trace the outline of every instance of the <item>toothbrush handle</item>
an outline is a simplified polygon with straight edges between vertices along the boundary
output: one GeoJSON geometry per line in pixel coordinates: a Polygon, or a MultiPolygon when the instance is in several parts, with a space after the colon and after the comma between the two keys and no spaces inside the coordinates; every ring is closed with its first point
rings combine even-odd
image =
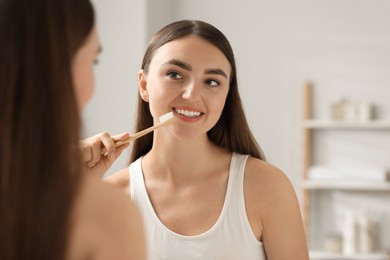
{"type": "MultiPolygon", "coordinates": [[[[116,142],[114,147],[118,147],[125,144],[137,139],[159,128],[175,120],[175,117],[173,117],[166,120],[148,128],[138,132],[134,134],[129,136],[126,140],[116,142]]],[[[107,149],[105,148],[104,147],[101,151],[101,155],[103,155],[107,153],[107,149]]]]}

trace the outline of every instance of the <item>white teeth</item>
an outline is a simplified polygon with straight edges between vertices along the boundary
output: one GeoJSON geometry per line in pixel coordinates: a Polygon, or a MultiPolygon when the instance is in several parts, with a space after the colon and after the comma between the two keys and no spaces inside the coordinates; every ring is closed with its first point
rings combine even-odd
{"type": "Polygon", "coordinates": [[[197,117],[201,115],[201,112],[191,111],[180,109],[176,109],[176,112],[179,114],[184,115],[188,117],[197,117]]]}

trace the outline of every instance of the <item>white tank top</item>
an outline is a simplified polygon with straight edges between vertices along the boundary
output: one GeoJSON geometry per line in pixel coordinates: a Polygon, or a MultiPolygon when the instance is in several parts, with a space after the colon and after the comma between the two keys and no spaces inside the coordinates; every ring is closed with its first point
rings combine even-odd
{"type": "Polygon", "coordinates": [[[160,220],[155,212],[148,195],[144,181],[141,165],[141,157],[130,165],[131,196],[133,201],[138,205],[144,220],[147,243],[147,252],[149,260],[161,260],[159,259],[180,260],[204,259],[213,260],[265,260],[266,258],[262,243],[256,239],[249,223],[245,208],[243,188],[244,171],[246,162],[248,155],[233,154],[231,161],[226,195],[222,211],[216,223],[207,231],[199,235],[193,236],[186,236],[175,233],[166,227],[160,220]]]}

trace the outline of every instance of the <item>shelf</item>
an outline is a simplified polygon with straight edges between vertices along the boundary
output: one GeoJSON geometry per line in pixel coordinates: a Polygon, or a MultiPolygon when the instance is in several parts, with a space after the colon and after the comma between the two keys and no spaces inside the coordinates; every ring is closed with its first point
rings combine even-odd
{"type": "Polygon", "coordinates": [[[381,253],[364,254],[344,255],[340,253],[333,253],[321,252],[313,251],[311,252],[310,253],[310,260],[387,260],[388,258],[387,254],[381,253]]]}
{"type": "Polygon", "coordinates": [[[373,191],[390,191],[390,182],[385,182],[351,181],[348,182],[344,181],[327,181],[311,180],[307,180],[302,183],[302,187],[306,189],[329,189],[350,190],[373,191]]]}
{"type": "Polygon", "coordinates": [[[304,127],[305,127],[309,129],[360,129],[365,130],[363,129],[382,130],[390,130],[390,120],[376,120],[365,122],[344,121],[324,120],[308,120],[304,121],[304,127]]]}
{"type": "MultiPolygon", "coordinates": [[[[379,174],[382,167],[389,171],[388,161],[386,156],[389,152],[387,143],[381,141],[386,141],[390,132],[390,116],[363,121],[355,120],[336,120],[329,118],[319,118],[312,112],[319,108],[315,103],[313,86],[312,82],[306,82],[304,87],[303,108],[303,117],[301,122],[301,127],[303,139],[302,146],[302,180],[301,184],[302,194],[302,211],[303,221],[309,244],[318,246],[321,242],[319,238],[324,237],[327,227],[335,224],[342,227],[345,223],[331,214],[327,208],[331,207],[333,211],[339,210],[339,212],[352,210],[347,206],[349,199],[354,199],[355,195],[361,196],[368,199],[361,202],[363,207],[379,196],[390,196],[390,180],[379,174]],[[346,168],[335,168],[327,169],[327,165],[318,165],[327,162],[345,166],[346,168]],[[380,169],[362,169],[359,165],[376,165],[380,169]],[[336,202],[346,199],[341,205],[336,202]],[[312,170],[317,166],[326,166],[323,168],[319,168],[312,170]],[[315,210],[319,210],[317,214],[313,214],[315,210]],[[342,137],[346,137],[345,142],[342,137]],[[338,153],[333,153],[336,149],[338,153]],[[363,148],[364,152],[360,153],[363,148]],[[380,159],[376,159],[378,155],[380,159]]],[[[372,254],[364,254],[346,255],[339,253],[330,253],[318,251],[310,251],[310,260],[390,260],[389,256],[383,250],[372,254]]],[[[382,232],[378,238],[384,244],[388,244],[388,240],[382,232]]],[[[385,228],[385,223],[378,225],[378,229],[385,228]]]]}

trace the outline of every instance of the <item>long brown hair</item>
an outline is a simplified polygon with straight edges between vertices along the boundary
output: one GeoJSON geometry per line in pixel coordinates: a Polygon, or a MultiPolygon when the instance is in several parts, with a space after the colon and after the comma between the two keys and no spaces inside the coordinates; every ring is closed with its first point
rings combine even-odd
{"type": "MultiPolygon", "coordinates": [[[[231,66],[231,70],[230,87],[222,114],[215,126],[208,132],[208,137],[213,143],[230,151],[244,154],[248,154],[256,158],[265,160],[264,155],[249,128],[238,91],[237,74],[234,54],[231,45],[223,33],[213,26],[203,21],[191,20],[181,20],[169,24],[156,33],[149,44],[144,56],[141,68],[147,73],[153,56],[160,47],[169,42],[189,35],[195,35],[206,40],[218,48],[227,58],[231,66]]],[[[143,100],[139,95],[138,98],[138,109],[135,130],[139,131],[153,125],[153,119],[149,109],[149,104],[143,100]]],[[[152,147],[153,139],[153,135],[148,135],[135,140],[130,159],[130,163],[147,153],[152,147]]]]}
{"type": "Polygon", "coordinates": [[[79,48],[83,45],[94,25],[94,12],[89,0],[0,0],[0,175],[0,259],[64,259],[70,226],[70,215],[74,200],[82,180],[78,144],[80,127],[80,118],[73,86],[71,70],[73,57],[79,48]]]}

